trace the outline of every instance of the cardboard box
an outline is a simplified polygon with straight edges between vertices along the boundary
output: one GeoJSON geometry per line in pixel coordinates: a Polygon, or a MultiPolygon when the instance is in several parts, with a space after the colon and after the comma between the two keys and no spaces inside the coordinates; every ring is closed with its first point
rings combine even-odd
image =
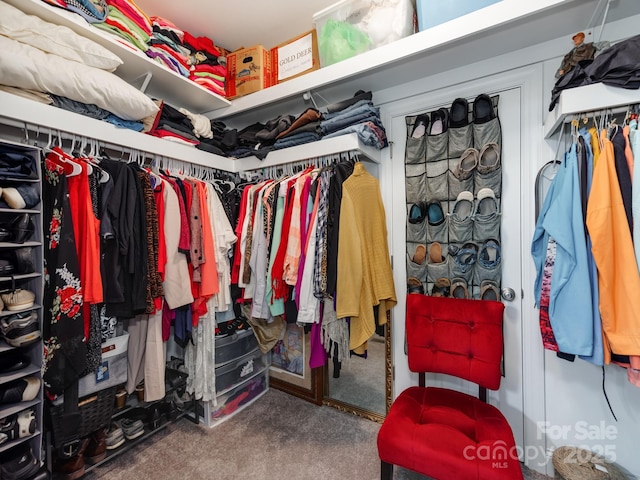
{"type": "Polygon", "coordinates": [[[238,50],[232,53],[227,56],[227,64],[228,76],[226,84],[227,94],[227,98],[231,99],[252,93],[271,86],[271,71],[270,52],[261,45],[238,50]]]}
{"type": "Polygon", "coordinates": [[[272,65],[272,84],[274,85],[299,76],[320,68],[319,54],[318,50],[317,39],[315,30],[311,30],[277,46],[272,48],[270,52],[272,65]]]}

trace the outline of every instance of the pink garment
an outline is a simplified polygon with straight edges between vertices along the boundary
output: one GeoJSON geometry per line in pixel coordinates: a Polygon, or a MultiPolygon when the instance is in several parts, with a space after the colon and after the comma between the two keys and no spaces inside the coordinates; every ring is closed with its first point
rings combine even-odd
{"type": "Polygon", "coordinates": [[[303,188],[307,175],[313,168],[309,168],[295,181],[292,207],[291,214],[291,221],[289,229],[287,248],[284,260],[283,278],[288,285],[296,286],[298,274],[299,261],[301,253],[301,243],[302,245],[300,216],[301,214],[301,197],[303,188]]]}
{"type": "Polygon", "coordinates": [[[140,27],[140,28],[151,36],[152,28],[150,20],[146,15],[135,3],[130,0],[107,0],[107,4],[116,8],[140,27]]]}

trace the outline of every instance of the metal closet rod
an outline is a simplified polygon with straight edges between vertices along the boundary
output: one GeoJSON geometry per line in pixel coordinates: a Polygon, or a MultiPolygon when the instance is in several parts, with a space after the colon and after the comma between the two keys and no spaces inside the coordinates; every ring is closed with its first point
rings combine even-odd
{"type": "Polygon", "coordinates": [[[285,175],[292,175],[310,166],[320,168],[325,167],[340,161],[359,161],[360,157],[358,151],[346,151],[338,153],[316,157],[311,157],[306,159],[275,165],[244,170],[243,172],[238,172],[242,177],[244,172],[246,177],[254,178],[256,173],[260,173],[263,178],[276,178],[285,175]]]}
{"type": "Polygon", "coordinates": [[[35,139],[34,145],[40,144],[40,134],[49,137],[54,137],[73,142],[81,143],[95,143],[101,149],[121,152],[121,157],[115,160],[129,161],[133,157],[141,157],[144,161],[136,163],[146,164],[145,160],[151,158],[151,165],[178,171],[193,176],[205,177],[213,174],[226,175],[235,173],[207,166],[195,164],[137,149],[73,133],[62,128],[55,128],[45,127],[0,116],[0,124],[6,126],[15,128],[23,132],[23,143],[28,143],[35,139]],[[129,158],[123,158],[126,153],[129,158]]]}

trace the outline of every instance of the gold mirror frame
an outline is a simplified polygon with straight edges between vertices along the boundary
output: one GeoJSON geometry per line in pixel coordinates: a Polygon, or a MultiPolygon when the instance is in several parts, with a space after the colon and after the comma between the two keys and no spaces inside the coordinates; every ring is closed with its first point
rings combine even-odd
{"type": "MultiPolygon", "coordinates": [[[[359,416],[375,422],[382,423],[386,415],[370,411],[329,397],[329,370],[326,365],[323,372],[323,393],[322,404],[328,406],[335,408],[341,411],[359,416]]],[[[387,311],[387,320],[384,337],[385,345],[385,399],[386,413],[388,413],[392,402],[393,386],[393,374],[391,336],[391,331],[392,327],[391,320],[391,315],[387,311]]]]}

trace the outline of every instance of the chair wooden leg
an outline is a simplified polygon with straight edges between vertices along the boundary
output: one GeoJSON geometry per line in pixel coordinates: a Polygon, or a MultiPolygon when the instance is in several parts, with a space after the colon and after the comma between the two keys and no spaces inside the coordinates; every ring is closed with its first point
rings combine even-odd
{"type": "Polygon", "coordinates": [[[381,461],[381,472],[380,479],[383,480],[392,480],[393,474],[393,464],[388,463],[383,461],[381,461]]]}

